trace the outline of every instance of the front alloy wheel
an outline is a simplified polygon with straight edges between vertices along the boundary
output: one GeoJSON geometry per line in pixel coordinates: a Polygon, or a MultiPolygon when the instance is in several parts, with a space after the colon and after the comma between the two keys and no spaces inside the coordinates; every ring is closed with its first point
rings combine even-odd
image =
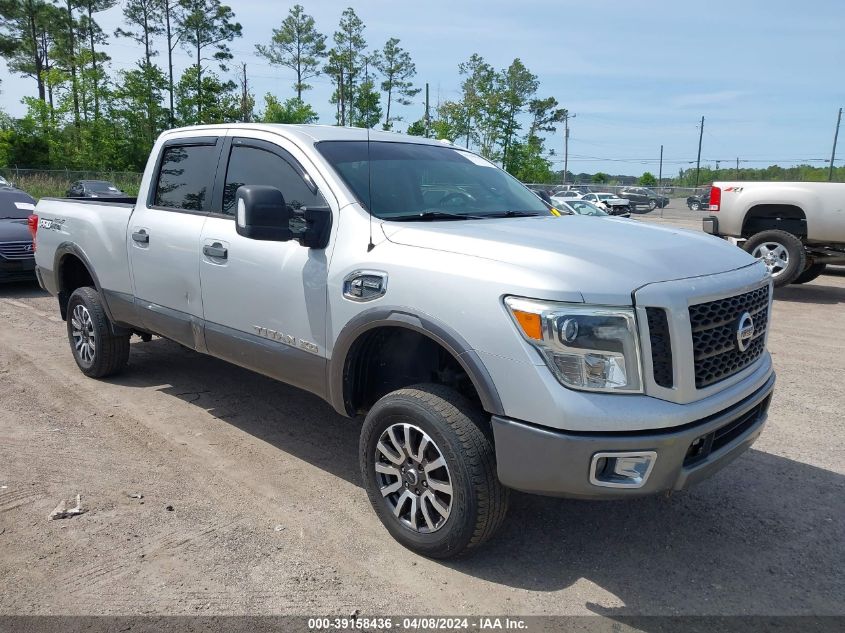
{"type": "Polygon", "coordinates": [[[498,482],[495,451],[489,418],[480,407],[449,387],[437,384],[419,384],[388,393],[378,400],[369,411],[363,423],[359,445],[359,455],[363,482],[372,506],[385,528],[399,543],[420,554],[434,558],[450,558],[469,552],[489,539],[503,522],[508,502],[508,490],[498,482]]]}
{"type": "Polygon", "coordinates": [[[375,470],[379,488],[394,516],[407,527],[419,533],[431,533],[441,528],[449,518],[454,494],[448,467],[438,446],[423,430],[412,424],[403,423],[390,426],[382,434],[376,446],[375,457],[375,470]]]}

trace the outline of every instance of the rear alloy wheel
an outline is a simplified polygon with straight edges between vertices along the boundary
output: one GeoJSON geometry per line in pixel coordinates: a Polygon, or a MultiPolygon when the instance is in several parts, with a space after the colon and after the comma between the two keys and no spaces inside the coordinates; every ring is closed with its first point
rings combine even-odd
{"type": "Polygon", "coordinates": [[[689,202],[689,206],[690,210],[694,211],[698,211],[702,208],[700,202],[694,201],[690,203],[689,202]]]}
{"type": "Polygon", "coordinates": [[[754,235],[743,244],[743,248],[753,256],[763,261],[766,265],[776,287],[781,287],[792,283],[806,269],[806,253],[803,245],[799,238],[792,234],[781,230],[768,230],[754,235]]]}
{"type": "Polygon", "coordinates": [[[361,432],[359,455],[364,485],[373,508],[384,526],[397,541],[414,552],[434,558],[450,558],[466,553],[489,539],[503,522],[508,502],[508,491],[498,480],[493,442],[489,421],[482,411],[455,391],[442,385],[421,384],[391,392],[381,398],[367,414],[361,432]]]}
{"type": "Polygon", "coordinates": [[[68,299],[67,316],[67,333],[75,361],[82,372],[89,377],[99,378],[114,374],[122,370],[127,365],[130,349],[130,334],[114,334],[98,293],[93,287],[82,287],[75,290],[68,299]]]}

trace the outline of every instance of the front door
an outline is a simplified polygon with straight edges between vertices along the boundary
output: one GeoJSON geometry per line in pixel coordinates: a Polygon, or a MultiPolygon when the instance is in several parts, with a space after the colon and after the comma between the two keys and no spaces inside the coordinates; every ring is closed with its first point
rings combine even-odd
{"type": "Polygon", "coordinates": [[[241,185],[267,185],[279,188],[291,210],[329,206],[311,176],[291,154],[277,143],[285,142],[276,135],[269,139],[233,138],[228,152],[221,213],[210,214],[203,228],[200,269],[206,341],[209,353],[314,392],[322,393],[325,385],[327,250],[305,248],[296,241],[280,242],[255,240],[237,235],[235,223],[235,193],[241,185]]]}
{"type": "Polygon", "coordinates": [[[203,349],[201,320],[203,315],[199,270],[200,236],[212,199],[215,172],[224,138],[196,136],[165,143],[161,150],[156,169],[152,176],[148,192],[142,191],[136,208],[131,217],[127,238],[136,307],[144,326],[151,331],[196,349],[203,349]]]}

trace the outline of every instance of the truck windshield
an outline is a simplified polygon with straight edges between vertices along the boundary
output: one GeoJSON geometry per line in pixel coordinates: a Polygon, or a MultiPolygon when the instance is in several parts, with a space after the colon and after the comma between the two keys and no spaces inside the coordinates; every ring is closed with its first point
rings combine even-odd
{"type": "Polygon", "coordinates": [[[373,142],[359,141],[326,141],[317,144],[317,149],[332,166],[351,189],[362,205],[378,218],[399,221],[454,219],[478,219],[497,217],[548,215],[549,209],[537,196],[508,174],[474,154],[451,147],[397,142],[373,142]]]}

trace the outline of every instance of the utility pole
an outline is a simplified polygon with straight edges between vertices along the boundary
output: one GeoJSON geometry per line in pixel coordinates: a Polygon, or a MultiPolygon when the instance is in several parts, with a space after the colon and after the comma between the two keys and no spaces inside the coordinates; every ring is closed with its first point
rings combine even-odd
{"type": "Polygon", "coordinates": [[[659,174],[658,179],[658,188],[659,190],[662,184],[662,175],[663,153],[663,145],[661,145],[660,148],[659,174]]]}
{"type": "Polygon", "coordinates": [[[842,108],[840,107],[838,114],[837,122],[836,126],[831,157],[830,161],[828,181],[832,181],[836,148],[838,138],[838,134],[840,126],[842,114],[842,108]]]}
{"type": "Polygon", "coordinates": [[[697,162],[695,184],[696,189],[699,183],[700,165],[702,143],[704,124],[704,117],[702,115],[700,125],[700,134],[698,148],[698,153],[697,162]]]}
{"type": "Polygon", "coordinates": [[[739,159],[737,156],[736,161],[736,173],[735,177],[738,181],[739,179],[739,159]]]}
{"type": "Polygon", "coordinates": [[[565,153],[563,175],[562,180],[562,184],[565,185],[567,180],[568,164],[568,152],[569,130],[569,125],[568,123],[570,118],[575,118],[576,114],[571,114],[567,111],[564,117],[565,130],[564,131],[564,149],[565,153]]]}
{"type": "Polygon", "coordinates": [[[427,139],[430,135],[430,118],[429,85],[428,81],[425,85],[425,135],[427,139]]]}
{"type": "MultiPolygon", "coordinates": [[[[661,199],[663,195],[661,190],[662,180],[662,174],[663,152],[663,146],[661,143],[660,150],[660,156],[659,169],[658,184],[657,192],[661,199]]],[[[663,210],[664,206],[661,202],[661,219],[663,216],[663,210]]]]}

